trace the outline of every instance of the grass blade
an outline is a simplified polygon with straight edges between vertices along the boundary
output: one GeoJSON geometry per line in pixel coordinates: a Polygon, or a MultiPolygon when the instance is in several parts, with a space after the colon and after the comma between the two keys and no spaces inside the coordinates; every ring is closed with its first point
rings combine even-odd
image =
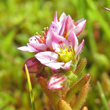
{"type": "Polygon", "coordinates": [[[109,110],[108,106],[107,101],[104,94],[101,86],[99,82],[97,82],[97,85],[100,96],[103,104],[105,108],[105,110],[109,110]]]}
{"type": "Polygon", "coordinates": [[[30,98],[31,102],[32,110],[37,110],[35,108],[34,97],[32,92],[32,88],[30,78],[27,66],[26,65],[25,63],[25,67],[27,78],[29,89],[30,94],[30,98]]]}

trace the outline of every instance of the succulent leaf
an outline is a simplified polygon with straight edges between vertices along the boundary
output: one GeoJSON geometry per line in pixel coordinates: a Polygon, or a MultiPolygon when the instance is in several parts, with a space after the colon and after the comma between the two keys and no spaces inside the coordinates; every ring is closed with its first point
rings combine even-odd
{"type": "Polygon", "coordinates": [[[72,108],[74,109],[72,110],[80,110],[85,101],[86,98],[88,93],[88,91],[90,79],[82,88],[79,94],[78,93],[78,97],[77,97],[75,102],[72,108]]]}
{"type": "Polygon", "coordinates": [[[88,81],[90,78],[90,74],[89,73],[87,74],[77,82],[73,85],[67,93],[66,98],[66,99],[68,102],[71,101],[72,98],[74,94],[78,92],[88,81]]]}
{"type": "Polygon", "coordinates": [[[85,67],[87,62],[86,58],[83,58],[81,62],[76,69],[74,73],[77,75],[81,74],[81,73],[85,67]]]}

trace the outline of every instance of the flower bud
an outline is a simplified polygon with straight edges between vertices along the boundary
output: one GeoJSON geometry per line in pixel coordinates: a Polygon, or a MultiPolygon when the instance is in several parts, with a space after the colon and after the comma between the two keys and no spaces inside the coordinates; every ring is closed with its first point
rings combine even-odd
{"type": "MultiPolygon", "coordinates": [[[[26,63],[29,73],[36,73],[40,71],[40,69],[41,71],[43,66],[35,57],[31,57],[33,58],[28,59],[25,63],[24,65],[25,65],[26,63]]],[[[24,66],[23,67],[23,71],[25,71],[25,66],[24,66]]]]}
{"type": "Polygon", "coordinates": [[[66,83],[66,79],[65,75],[61,74],[54,74],[56,75],[52,76],[48,82],[48,88],[52,90],[59,90],[65,87],[66,83]]]}

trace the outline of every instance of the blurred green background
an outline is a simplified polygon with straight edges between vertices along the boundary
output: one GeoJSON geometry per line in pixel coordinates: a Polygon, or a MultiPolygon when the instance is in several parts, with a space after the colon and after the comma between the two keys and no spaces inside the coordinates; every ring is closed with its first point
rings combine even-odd
{"type": "MultiPolygon", "coordinates": [[[[76,21],[84,17],[87,21],[85,29],[79,36],[79,41],[85,38],[85,42],[83,50],[81,54],[81,58],[87,57],[87,63],[86,67],[83,72],[83,76],[86,72],[91,74],[91,80],[90,87],[87,99],[85,103],[89,110],[105,110],[99,92],[97,85],[97,81],[100,82],[108,104],[110,110],[110,12],[103,9],[104,6],[110,8],[110,0],[0,0],[0,110],[30,110],[30,103],[29,94],[26,76],[24,72],[22,71],[22,67],[25,61],[29,58],[33,56],[34,54],[17,50],[17,47],[24,46],[28,41],[29,37],[33,36],[37,32],[41,33],[44,27],[49,26],[52,21],[55,11],[57,11],[59,17],[63,11],[68,15],[69,13],[75,22],[76,21]]],[[[48,102],[41,90],[39,84],[34,84],[37,82],[34,78],[34,75],[31,75],[32,82],[35,99],[37,110],[42,110],[46,102],[48,105],[48,102]]]]}

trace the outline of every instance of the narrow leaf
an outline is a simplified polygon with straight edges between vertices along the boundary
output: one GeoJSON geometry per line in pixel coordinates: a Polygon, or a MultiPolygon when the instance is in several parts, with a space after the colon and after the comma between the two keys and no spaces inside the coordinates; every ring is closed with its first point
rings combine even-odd
{"type": "Polygon", "coordinates": [[[32,90],[32,88],[30,78],[29,74],[26,63],[25,65],[25,68],[27,77],[29,88],[29,92],[33,91],[32,90]]]}
{"type": "Polygon", "coordinates": [[[15,29],[11,31],[5,36],[5,37],[2,42],[2,48],[1,46],[2,50],[8,51],[10,46],[12,46],[12,43],[14,38],[15,32],[16,34],[16,29],[15,29]]]}
{"type": "Polygon", "coordinates": [[[105,110],[109,110],[108,106],[107,101],[104,94],[101,86],[99,82],[97,82],[97,85],[100,96],[105,109],[105,110]]]}
{"type": "Polygon", "coordinates": [[[59,100],[58,105],[58,110],[72,110],[72,109],[68,103],[63,100],[59,100]]]}
{"type": "Polygon", "coordinates": [[[79,94],[78,93],[78,97],[77,97],[75,102],[72,108],[74,109],[72,110],[80,110],[84,103],[88,93],[89,84],[90,80],[82,87],[82,88],[79,94]]]}
{"type": "Polygon", "coordinates": [[[72,98],[74,94],[78,92],[87,82],[90,78],[90,74],[89,73],[87,74],[77,82],[73,85],[67,93],[66,98],[67,101],[71,101],[72,98]]]}

